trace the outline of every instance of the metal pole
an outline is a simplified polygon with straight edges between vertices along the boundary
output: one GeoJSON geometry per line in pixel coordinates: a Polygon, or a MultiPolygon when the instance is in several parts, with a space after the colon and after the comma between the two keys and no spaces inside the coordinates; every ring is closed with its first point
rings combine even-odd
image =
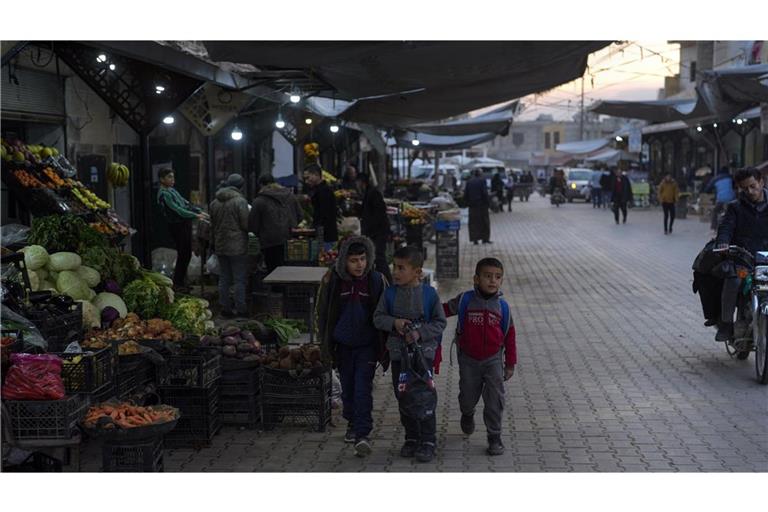
{"type": "Polygon", "coordinates": [[[434,153],[434,170],[435,168],[434,175],[434,183],[436,190],[439,186],[439,164],[440,156],[437,150],[435,150],[434,153]]]}
{"type": "Polygon", "coordinates": [[[150,231],[152,212],[152,187],[151,164],[149,146],[149,133],[140,133],[140,162],[137,175],[134,176],[132,194],[132,218],[139,234],[132,246],[133,253],[141,262],[144,267],[151,268],[151,236],[150,231]]]}
{"type": "Polygon", "coordinates": [[[580,107],[581,111],[580,120],[580,140],[584,140],[584,79],[582,76],[581,83],[581,94],[580,107]]]}

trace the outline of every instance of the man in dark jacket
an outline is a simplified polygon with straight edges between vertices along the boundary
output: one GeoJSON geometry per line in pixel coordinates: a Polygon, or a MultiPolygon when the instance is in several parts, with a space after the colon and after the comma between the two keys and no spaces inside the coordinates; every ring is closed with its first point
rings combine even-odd
{"type": "Polygon", "coordinates": [[[321,168],[316,164],[312,164],[304,169],[304,180],[310,190],[310,194],[312,199],[313,213],[313,226],[316,228],[322,227],[325,246],[325,250],[329,250],[338,240],[337,215],[337,209],[336,200],[333,192],[323,179],[321,168]]]}
{"type": "MultiPolygon", "coordinates": [[[[716,240],[716,250],[726,250],[730,244],[740,246],[753,254],[759,251],[768,250],[768,192],[764,187],[764,181],[759,170],[752,168],[738,170],[735,177],[735,181],[740,193],[737,200],[727,205],[725,214],[719,225],[716,240]]],[[[742,285],[742,279],[738,277],[735,266],[730,264],[729,275],[724,279],[721,301],[721,319],[715,339],[719,341],[727,341],[733,337],[733,317],[736,309],[738,293],[742,285]]]]}
{"type": "Polygon", "coordinates": [[[610,180],[608,189],[611,193],[613,206],[613,211],[616,224],[619,224],[619,210],[621,210],[623,217],[623,223],[626,224],[627,216],[627,205],[633,201],[633,195],[629,178],[623,174],[619,168],[616,168],[613,175],[610,180]]]}
{"type": "Polygon", "coordinates": [[[359,173],[356,177],[358,189],[362,197],[361,227],[362,233],[373,241],[375,248],[375,269],[381,273],[391,282],[392,278],[386,256],[387,243],[391,233],[390,225],[387,213],[387,208],[381,193],[376,187],[370,185],[369,175],[359,173]]]}
{"type": "Polygon", "coordinates": [[[612,202],[612,197],[611,180],[612,176],[607,170],[601,172],[599,183],[602,193],[602,202],[603,208],[607,208],[608,203],[612,202]]]}
{"type": "Polygon", "coordinates": [[[276,183],[272,175],[264,175],[259,178],[260,192],[254,200],[249,217],[249,231],[255,234],[259,241],[261,250],[264,256],[268,272],[272,272],[277,267],[282,265],[284,260],[284,245],[290,237],[290,230],[298,225],[303,215],[302,209],[297,199],[291,190],[276,183]]]}
{"type": "Polygon", "coordinates": [[[366,237],[352,237],[342,242],[336,262],[323,278],[318,294],[319,300],[317,308],[322,314],[318,315],[319,338],[326,358],[329,354],[339,370],[342,390],[343,416],[348,422],[344,442],[355,443],[355,454],[360,457],[368,455],[371,450],[369,435],[373,427],[372,413],[373,403],[373,380],[377,361],[383,361],[384,351],[383,334],[373,326],[373,313],[387,284],[381,274],[373,270],[374,247],[372,241],[366,237]]]}
{"type": "Polygon", "coordinates": [[[484,244],[490,243],[490,220],[489,211],[490,203],[487,185],[485,179],[481,175],[481,171],[476,170],[473,178],[468,181],[465,188],[465,196],[467,205],[469,209],[469,238],[476,246],[481,239],[484,244]]]}
{"type": "Polygon", "coordinates": [[[177,254],[173,277],[174,288],[178,291],[187,291],[186,282],[187,270],[191,259],[192,249],[192,226],[191,221],[196,218],[200,220],[208,220],[208,215],[185,199],[181,195],[174,187],[175,183],[175,175],[172,169],[167,168],[159,171],[158,175],[160,186],[157,196],[157,201],[168,224],[171,237],[174,241],[177,254]]]}
{"type": "Polygon", "coordinates": [[[231,174],[227,179],[225,185],[218,190],[214,200],[210,206],[211,224],[213,239],[213,249],[218,260],[220,269],[219,282],[219,301],[222,307],[222,316],[227,317],[239,316],[244,317],[248,315],[246,296],[246,290],[249,264],[248,253],[249,210],[247,201],[241,193],[245,181],[240,174],[231,174]],[[234,285],[234,312],[230,292],[231,286],[234,285]]]}

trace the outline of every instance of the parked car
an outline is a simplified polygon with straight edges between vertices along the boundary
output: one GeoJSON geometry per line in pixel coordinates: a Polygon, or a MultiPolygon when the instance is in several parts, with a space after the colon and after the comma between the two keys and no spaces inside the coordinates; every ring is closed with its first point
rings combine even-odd
{"type": "Polygon", "coordinates": [[[586,168],[564,168],[567,186],[566,195],[568,202],[572,202],[575,199],[583,199],[588,203],[591,197],[590,190],[590,184],[594,171],[586,168]]]}
{"type": "MultiPolygon", "coordinates": [[[[459,186],[461,179],[461,175],[457,166],[453,164],[439,164],[439,169],[438,182],[437,186],[441,189],[446,188],[446,177],[450,177],[455,185],[455,188],[459,186]]],[[[434,164],[421,164],[417,165],[413,165],[411,169],[411,178],[421,180],[432,183],[434,182],[434,164]]]]}

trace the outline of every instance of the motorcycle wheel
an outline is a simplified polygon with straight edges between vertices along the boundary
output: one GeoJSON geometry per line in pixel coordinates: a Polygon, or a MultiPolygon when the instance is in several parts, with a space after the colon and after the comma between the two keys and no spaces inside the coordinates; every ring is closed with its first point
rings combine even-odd
{"type": "Polygon", "coordinates": [[[768,322],[765,316],[761,314],[755,328],[753,341],[755,346],[755,364],[757,380],[761,385],[766,385],[768,382],[768,322]]]}

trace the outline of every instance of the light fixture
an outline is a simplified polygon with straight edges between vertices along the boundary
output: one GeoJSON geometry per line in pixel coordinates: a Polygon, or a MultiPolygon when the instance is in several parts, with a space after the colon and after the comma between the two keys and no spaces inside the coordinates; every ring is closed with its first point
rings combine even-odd
{"type": "Polygon", "coordinates": [[[414,135],[414,137],[412,141],[412,145],[415,146],[419,146],[420,142],[417,135],[414,135]]]}
{"type": "Polygon", "coordinates": [[[311,118],[307,118],[306,117],[305,122],[307,125],[311,125],[313,121],[312,120],[311,118]]]}
{"type": "Polygon", "coordinates": [[[111,71],[115,71],[116,69],[116,65],[114,64],[109,64],[109,68],[111,71]]]}
{"type": "Polygon", "coordinates": [[[236,124],[231,133],[231,138],[236,141],[240,141],[243,137],[243,133],[242,132],[236,124]]]}
{"type": "Polygon", "coordinates": [[[338,124],[334,123],[330,125],[330,129],[331,133],[336,133],[339,131],[339,127],[338,124]]]}
{"type": "Polygon", "coordinates": [[[703,130],[701,126],[697,126],[696,130],[699,132],[703,132],[701,131],[703,130]]]}
{"type": "Polygon", "coordinates": [[[713,127],[716,128],[718,127],[718,124],[717,123],[713,123],[713,127]]]}
{"type": "Polygon", "coordinates": [[[163,123],[169,125],[173,124],[175,120],[173,116],[167,116],[163,119],[163,123]]]}
{"type": "Polygon", "coordinates": [[[291,103],[297,104],[298,103],[301,101],[301,96],[297,93],[294,92],[293,94],[292,92],[289,98],[291,103]]]}
{"type": "Polygon", "coordinates": [[[155,88],[157,94],[160,94],[165,91],[165,87],[161,85],[156,85],[155,88]]]}
{"type": "Polygon", "coordinates": [[[278,115],[277,121],[276,119],[275,125],[278,129],[282,129],[285,127],[285,123],[280,113],[278,115]]]}
{"type": "Polygon", "coordinates": [[[739,125],[743,124],[743,120],[741,119],[737,119],[736,122],[737,125],[739,125]]]}
{"type": "Polygon", "coordinates": [[[622,142],[623,140],[623,138],[622,137],[617,135],[615,138],[616,141],[618,142],[622,142]]]}
{"type": "Polygon", "coordinates": [[[106,62],[107,60],[107,56],[104,54],[99,54],[97,58],[97,62],[102,63],[106,62]]]}

